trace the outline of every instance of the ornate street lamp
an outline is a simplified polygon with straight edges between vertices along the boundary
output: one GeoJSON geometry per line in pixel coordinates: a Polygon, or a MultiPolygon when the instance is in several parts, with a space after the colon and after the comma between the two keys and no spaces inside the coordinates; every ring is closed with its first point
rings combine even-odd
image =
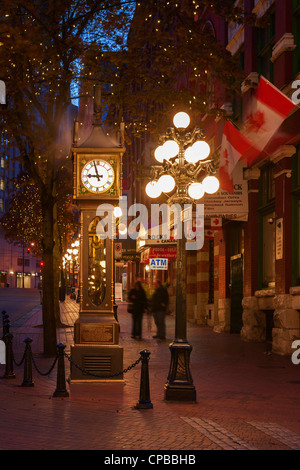
{"type": "Polygon", "coordinates": [[[64,256],[65,262],[69,262],[69,277],[70,279],[71,271],[71,262],[72,264],[72,282],[69,281],[71,285],[69,286],[72,288],[74,287],[74,283],[75,271],[76,262],[78,259],[79,250],[78,249],[79,243],[75,242],[70,246],[73,248],[67,249],[67,254],[64,256]]]}
{"type": "MultiPolygon", "coordinates": [[[[175,128],[169,128],[165,134],[161,136],[159,140],[160,144],[156,149],[154,154],[156,159],[162,165],[152,167],[152,174],[153,180],[146,185],[146,194],[152,198],[157,198],[163,193],[169,193],[175,189],[175,193],[168,200],[169,205],[179,204],[182,212],[185,204],[189,204],[197,201],[203,197],[205,193],[214,194],[219,188],[219,180],[214,176],[215,170],[212,160],[207,160],[210,153],[210,147],[204,140],[204,134],[201,129],[195,128],[190,132],[185,131],[191,122],[188,114],[182,112],[176,114],[173,121],[175,128]]],[[[176,290],[175,340],[170,344],[171,356],[170,370],[165,388],[165,400],[196,401],[196,392],[190,370],[189,364],[192,347],[187,341],[186,308],[186,241],[184,230],[181,230],[182,236],[177,238],[176,290]]]]}

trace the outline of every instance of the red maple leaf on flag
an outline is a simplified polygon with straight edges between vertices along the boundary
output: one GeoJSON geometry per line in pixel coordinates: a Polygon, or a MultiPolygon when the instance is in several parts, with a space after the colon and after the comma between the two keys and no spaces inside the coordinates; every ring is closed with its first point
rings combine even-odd
{"type": "Polygon", "coordinates": [[[250,132],[251,133],[253,132],[258,133],[266,122],[265,116],[263,112],[261,111],[257,111],[256,113],[252,114],[249,115],[246,120],[246,132],[250,132]]]}
{"type": "Polygon", "coordinates": [[[224,154],[224,162],[226,163],[223,165],[227,167],[229,165],[229,161],[228,157],[229,157],[228,151],[225,147],[224,151],[223,156],[224,154]]]}

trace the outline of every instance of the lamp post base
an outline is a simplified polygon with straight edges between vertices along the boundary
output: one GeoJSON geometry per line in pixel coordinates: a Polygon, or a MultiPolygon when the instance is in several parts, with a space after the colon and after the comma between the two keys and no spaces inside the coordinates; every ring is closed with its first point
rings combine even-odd
{"type": "Polygon", "coordinates": [[[189,364],[190,354],[192,350],[192,347],[186,340],[176,339],[169,346],[171,353],[171,361],[169,374],[167,382],[165,385],[165,400],[170,401],[175,401],[196,402],[196,390],[193,384],[193,380],[190,371],[189,364]]]}

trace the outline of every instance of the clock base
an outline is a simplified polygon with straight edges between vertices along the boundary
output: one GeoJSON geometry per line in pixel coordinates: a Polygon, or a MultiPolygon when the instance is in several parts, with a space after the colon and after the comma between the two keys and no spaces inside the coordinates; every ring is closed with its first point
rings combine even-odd
{"type": "Polygon", "coordinates": [[[80,367],[80,369],[75,366],[71,363],[70,376],[70,383],[92,383],[99,382],[124,383],[123,374],[114,375],[123,370],[123,348],[118,345],[110,345],[106,346],[100,345],[94,345],[78,344],[71,347],[71,355],[72,361],[80,367]]]}
{"type": "Polygon", "coordinates": [[[95,314],[81,314],[75,323],[74,328],[74,335],[75,345],[71,346],[71,359],[78,367],[71,363],[71,383],[82,382],[123,382],[123,374],[117,374],[123,370],[123,348],[118,345],[119,335],[119,324],[115,319],[113,314],[106,312],[101,314],[95,312],[95,314]]]}

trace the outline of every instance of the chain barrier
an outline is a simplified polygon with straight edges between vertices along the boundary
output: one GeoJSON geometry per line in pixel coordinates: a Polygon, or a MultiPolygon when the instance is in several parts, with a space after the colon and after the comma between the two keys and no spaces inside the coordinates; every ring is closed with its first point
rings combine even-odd
{"type": "Polygon", "coordinates": [[[13,352],[12,354],[12,358],[14,363],[16,367],[18,367],[22,365],[25,359],[25,350],[21,361],[19,362],[16,361],[13,352]]]}
{"type": "Polygon", "coordinates": [[[85,374],[96,378],[105,379],[113,378],[127,373],[135,367],[141,362],[140,398],[135,408],[140,409],[152,409],[153,407],[150,399],[149,376],[148,364],[151,353],[147,350],[140,351],[140,358],[138,359],[125,369],[119,372],[113,374],[101,375],[93,373],[81,367],[72,360],[71,356],[65,352],[66,345],[59,343],[57,346],[57,353],[53,363],[47,372],[41,372],[36,363],[31,348],[32,339],[28,338],[24,339],[25,349],[21,362],[17,362],[14,357],[12,344],[13,336],[9,331],[9,319],[5,311],[2,311],[3,319],[4,337],[6,348],[6,354],[5,375],[0,378],[11,379],[16,378],[13,368],[14,363],[18,367],[24,363],[24,379],[21,387],[33,387],[34,383],[32,379],[32,364],[39,375],[44,376],[50,375],[57,362],[57,385],[52,397],[69,397],[69,393],[66,387],[65,367],[65,363],[64,359],[67,358],[70,364],[85,374]]]}
{"type": "Polygon", "coordinates": [[[116,377],[118,376],[126,373],[140,363],[142,359],[141,357],[131,365],[125,369],[119,372],[113,374],[107,375],[101,375],[93,373],[81,367],[72,360],[70,356],[66,353],[64,353],[64,355],[72,365],[83,373],[87,375],[88,375],[99,378],[105,378],[103,379],[116,377]]]}
{"type": "Polygon", "coordinates": [[[35,369],[39,375],[44,376],[48,376],[53,370],[57,362],[58,358],[58,353],[56,356],[52,365],[49,370],[45,373],[41,372],[38,367],[36,363],[33,355],[31,350],[31,359],[35,369]]]}

